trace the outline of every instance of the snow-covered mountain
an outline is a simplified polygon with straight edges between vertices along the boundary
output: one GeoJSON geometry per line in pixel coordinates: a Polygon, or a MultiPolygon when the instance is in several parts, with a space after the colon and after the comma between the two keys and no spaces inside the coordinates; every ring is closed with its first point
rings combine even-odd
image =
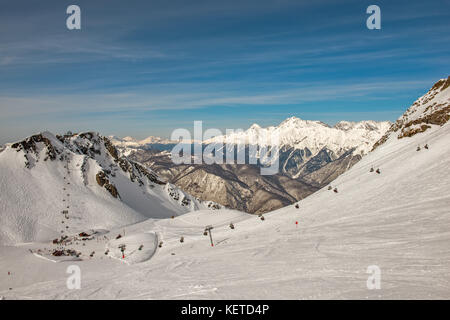
{"type": "Polygon", "coordinates": [[[205,144],[219,142],[229,144],[252,144],[253,141],[257,141],[261,145],[266,145],[270,143],[265,141],[264,137],[279,136],[279,148],[289,148],[304,150],[308,149],[312,155],[315,155],[325,148],[329,150],[339,157],[348,150],[353,149],[358,154],[365,154],[370,150],[372,146],[388,129],[392,123],[388,122],[382,122],[368,121],[354,122],[342,121],[338,123],[333,127],[319,121],[302,120],[296,117],[292,117],[283,121],[277,126],[271,126],[264,129],[255,123],[247,131],[230,134],[225,136],[220,136],[204,141],[205,144]]]}
{"type": "Polygon", "coordinates": [[[75,232],[89,228],[97,228],[108,229],[115,226],[131,224],[150,218],[165,218],[182,214],[194,210],[221,206],[211,203],[204,203],[185,193],[175,186],[163,181],[152,171],[137,163],[120,156],[118,151],[108,139],[92,132],[60,136],[55,136],[47,131],[27,138],[22,141],[6,145],[6,150],[0,153],[0,243],[14,243],[38,240],[58,236],[62,227],[62,212],[67,210],[71,216],[70,231],[75,232]]]}
{"type": "Polygon", "coordinates": [[[171,219],[139,223],[125,227],[127,236],[123,241],[129,249],[125,258],[121,258],[115,242],[90,241],[80,249],[83,253],[77,263],[83,271],[83,290],[67,290],[65,266],[38,259],[27,251],[43,244],[30,244],[14,247],[0,247],[0,270],[13,270],[13,276],[8,276],[6,272],[0,273],[0,294],[7,299],[22,298],[61,299],[241,299],[367,299],[450,299],[450,293],[450,211],[450,155],[449,88],[448,79],[432,90],[431,100],[422,99],[420,105],[413,105],[399,120],[408,118],[407,122],[399,123],[381,140],[376,149],[332,182],[329,188],[325,187],[300,202],[263,215],[264,220],[257,216],[225,210],[219,214],[212,214],[208,211],[196,211],[171,219]],[[144,243],[152,243],[152,233],[164,239],[164,245],[145,252],[133,249],[144,243]],[[205,225],[213,226],[214,247],[210,245],[210,238],[203,235],[205,225]],[[376,275],[377,269],[380,276],[380,289],[369,286],[376,275]],[[413,126],[420,129],[422,124],[430,127],[412,134],[402,135],[413,126]],[[106,248],[114,249],[111,259],[105,259],[103,253],[106,248]],[[103,252],[100,256],[88,256],[94,250],[103,252]],[[429,105],[434,105],[433,111],[426,110],[429,105]],[[409,125],[418,119],[422,122],[409,125]]]}
{"type": "Polygon", "coordinates": [[[400,118],[393,124],[382,138],[374,145],[374,149],[385,142],[388,138],[396,136],[399,140],[406,137],[411,137],[417,134],[437,126],[441,126],[446,123],[447,123],[450,118],[450,90],[448,89],[450,86],[450,76],[446,79],[442,79],[435,83],[433,87],[423,96],[416,100],[400,118]]]}
{"type": "Polygon", "coordinates": [[[381,138],[390,126],[390,122],[363,121],[359,122],[342,121],[331,127],[321,121],[312,121],[291,117],[282,122],[279,126],[264,128],[254,124],[246,131],[203,141],[203,149],[209,144],[224,143],[227,149],[234,148],[236,155],[238,146],[243,147],[247,155],[250,153],[250,147],[255,141],[261,145],[269,145],[263,137],[279,136],[280,142],[278,154],[279,172],[272,177],[262,177],[256,168],[258,165],[238,165],[234,164],[210,166],[206,165],[176,165],[170,161],[170,150],[177,142],[152,137],[143,142],[129,137],[121,139],[115,138],[111,140],[121,153],[141,162],[184,190],[204,200],[210,200],[231,208],[253,213],[261,213],[273,210],[302,199],[328,183],[347,170],[372,148],[374,143],[381,138]]]}
{"type": "Polygon", "coordinates": [[[251,145],[256,143],[261,146],[270,146],[272,137],[278,137],[279,143],[279,149],[278,158],[281,172],[293,178],[301,178],[342,157],[358,157],[349,162],[353,163],[373,148],[374,143],[382,137],[391,125],[390,121],[383,122],[367,121],[355,122],[341,121],[333,127],[319,121],[302,120],[296,117],[292,117],[283,121],[280,125],[263,128],[254,123],[248,130],[241,132],[236,132],[228,135],[215,137],[203,143],[226,143],[227,147],[234,145],[251,145]]]}
{"type": "MultiPolygon", "coordinates": [[[[282,122],[277,126],[270,126],[266,128],[262,128],[257,124],[253,124],[248,130],[227,135],[219,136],[203,141],[203,144],[222,143],[231,145],[238,144],[242,144],[249,145],[256,141],[262,145],[269,145],[263,137],[279,136],[279,148],[292,149],[308,150],[313,155],[315,155],[325,148],[331,151],[338,157],[349,150],[353,149],[356,154],[365,154],[370,151],[374,143],[388,130],[391,125],[389,121],[380,122],[372,121],[363,121],[357,122],[341,121],[332,127],[320,121],[303,120],[296,117],[290,117],[282,122]]],[[[116,136],[110,136],[109,138],[116,147],[123,148],[143,148],[156,144],[175,144],[178,142],[158,137],[152,136],[142,140],[131,137],[120,138],[116,136]]]]}

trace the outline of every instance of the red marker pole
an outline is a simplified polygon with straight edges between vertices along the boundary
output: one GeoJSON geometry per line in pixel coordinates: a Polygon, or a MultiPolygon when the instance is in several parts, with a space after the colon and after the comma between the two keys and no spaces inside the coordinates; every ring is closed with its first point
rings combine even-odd
{"type": "Polygon", "coordinates": [[[211,232],[211,228],[209,231],[210,239],[212,248],[214,245],[211,232]]]}
{"type": "Polygon", "coordinates": [[[298,221],[295,222],[296,226],[297,228],[298,226],[298,221]]]}

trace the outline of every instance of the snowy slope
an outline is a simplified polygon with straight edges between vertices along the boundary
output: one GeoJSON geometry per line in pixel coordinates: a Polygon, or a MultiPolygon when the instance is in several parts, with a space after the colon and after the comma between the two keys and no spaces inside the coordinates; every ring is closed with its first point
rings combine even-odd
{"type": "Polygon", "coordinates": [[[89,228],[108,229],[112,227],[134,223],[149,218],[165,218],[208,207],[196,199],[186,194],[174,186],[161,181],[157,175],[138,164],[119,157],[117,151],[108,140],[95,133],[83,133],[71,136],[62,136],[56,137],[50,133],[46,132],[28,138],[20,142],[8,145],[6,149],[0,153],[0,243],[16,243],[53,238],[58,236],[62,227],[61,217],[63,210],[68,210],[71,218],[70,231],[75,232],[89,228]]]}
{"type": "Polygon", "coordinates": [[[395,136],[399,139],[416,135],[434,127],[444,125],[450,118],[450,90],[448,89],[450,86],[450,76],[446,79],[442,79],[435,83],[433,87],[423,96],[416,100],[410,108],[395,122],[381,139],[374,145],[374,149],[384,142],[389,138],[393,138],[395,136]]]}
{"type": "MultiPolygon", "coordinates": [[[[77,263],[83,271],[82,290],[68,290],[66,286],[66,264],[49,262],[27,253],[28,248],[34,249],[42,244],[37,243],[13,247],[0,247],[0,267],[1,271],[12,270],[11,277],[5,272],[0,272],[0,294],[7,299],[27,299],[34,298],[57,299],[77,298],[92,299],[268,299],[399,299],[450,299],[450,210],[450,170],[450,123],[435,124],[423,132],[399,139],[394,129],[379,146],[331,184],[338,192],[324,188],[298,203],[298,208],[294,205],[265,214],[263,222],[259,217],[228,210],[209,211],[203,210],[191,212],[173,219],[149,220],[126,227],[126,242],[134,249],[124,259],[102,254],[113,243],[99,239],[86,244],[81,261],[77,263]],[[375,265],[381,269],[381,290],[368,290],[366,285],[368,277],[367,268],[375,265]],[[212,225],[214,248],[202,233],[206,225],[212,225]],[[135,246],[144,241],[150,248],[147,252],[136,255],[135,246]],[[90,259],[88,253],[94,249],[101,254],[90,259]],[[152,252],[152,245],[160,240],[163,244],[152,252]],[[371,172],[372,167],[382,173],[371,172]]],[[[110,239],[122,230],[116,229],[108,234],[110,239]]],[[[445,109],[450,101],[443,99],[445,109]]],[[[447,94],[449,89],[442,89],[441,94],[447,94]]]]}

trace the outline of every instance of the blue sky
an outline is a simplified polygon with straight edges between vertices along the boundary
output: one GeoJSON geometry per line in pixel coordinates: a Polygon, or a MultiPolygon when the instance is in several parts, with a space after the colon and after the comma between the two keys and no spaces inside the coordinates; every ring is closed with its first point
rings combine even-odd
{"type": "Polygon", "coordinates": [[[263,126],[277,124],[289,116],[334,123],[341,120],[395,120],[419,96],[425,93],[436,81],[449,75],[450,68],[450,0],[418,1],[350,1],[252,0],[204,1],[168,0],[154,1],[18,0],[12,1],[0,0],[0,143],[19,139],[32,133],[47,130],[55,132],[95,130],[107,135],[145,137],[151,135],[169,136],[174,128],[192,128],[194,120],[204,120],[204,128],[246,128],[255,122],[263,126]],[[66,27],[66,8],[72,4],[80,5],[82,12],[82,31],[69,31],[66,27]],[[381,7],[382,30],[366,29],[366,9],[371,3],[381,7]]]}

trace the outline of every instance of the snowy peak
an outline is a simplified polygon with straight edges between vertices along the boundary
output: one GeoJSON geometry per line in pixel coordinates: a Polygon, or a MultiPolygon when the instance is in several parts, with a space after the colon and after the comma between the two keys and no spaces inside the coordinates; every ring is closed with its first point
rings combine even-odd
{"type": "Polygon", "coordinates": [[[298,128],[319,127],[324,127],[328,128],[330,127],[326,124],[320,121],[318,121],[304,120],[294,116],[288,118],[279,124],[278,128],[290,129],[291,128],[298,128]]]}
{"type": "Polygon", "coordinates": [[[415,101],[399,119],[395,122],[381,139],[374,145],[374,149],[392,137],[400,139],[414,136],[433,128],[438,128],[442,126],[450,120],[450,76],[446,79],[442,79],[435,83],[431,89],[424,95],[415,101]]]}
{"type": "Polygon", "coordinates": [[[261,129],[261,128],[258,124],[254,123],[255,124],[252,124],[248,130],[254,130],[256,131],[261,129]]]}

